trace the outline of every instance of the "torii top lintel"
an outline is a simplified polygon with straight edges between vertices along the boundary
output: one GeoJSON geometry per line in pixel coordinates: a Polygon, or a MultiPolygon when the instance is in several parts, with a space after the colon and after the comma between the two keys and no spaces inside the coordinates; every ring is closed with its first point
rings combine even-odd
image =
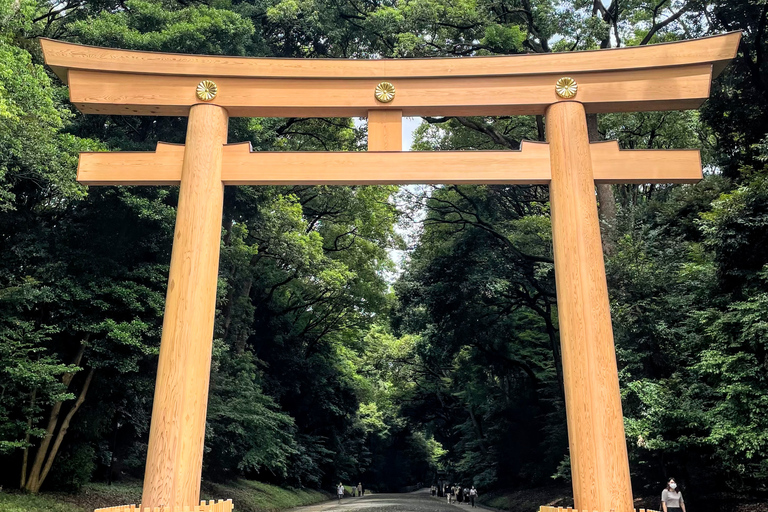
{"type": "Polygon", "coordinates": [[[219,86],[214,103],[224,107],[232,117],[365,117],[371,109],[398,109],[404,116],[433,115],[520,115],[543,114],[548,106],[562,99],[555,94],[555,81],[566,75],[578,82],[577,99],[589,113],[695,109],[709,96],[711,81],[737,53],[741,33],[731,33],[694,40],[628,48],[565,53],[485,57],[375,60],[250,58],[143,52],[84,46],[45,39],[41,40],[46,62],[69,86],[71,102],[83,113],[137,115],[187,115],[191,106],[201,102],[194,92],[199,81],[211,79],[219,86]],[[374,97],[373,90],[381,80],[390,81],[398,91],[392,102],[382,103],[374,97]]]}

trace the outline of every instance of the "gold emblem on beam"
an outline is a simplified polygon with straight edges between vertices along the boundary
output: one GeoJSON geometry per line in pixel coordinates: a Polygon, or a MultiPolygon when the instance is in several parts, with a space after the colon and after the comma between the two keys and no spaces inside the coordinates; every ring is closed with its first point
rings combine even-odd
{"type": "Polygon", "coordinates": [[[562,77],[556,82],[555,87],[556,94],[560,97],[566,99],[572,98],[576,95],[578,90],[578,86],[575,80],[569,77],[562,77]]]}
{"type": "Polygon", "coordinates": [[[392,101],[395,96],[395,89],[394,85],[388,82],[381,82],[376,86],[375,91],[375,98],[379,101],[383,103],[387,103],[392,101]]]}
{"type": "Polygon", "coordinates": [[[217,85],[213,81],[209,80],[202,80],[197,86],[196,90],[196,94],[199,99],[203,101],[209,101],[213,100],[216,96],[218,91],[217,85]]]}

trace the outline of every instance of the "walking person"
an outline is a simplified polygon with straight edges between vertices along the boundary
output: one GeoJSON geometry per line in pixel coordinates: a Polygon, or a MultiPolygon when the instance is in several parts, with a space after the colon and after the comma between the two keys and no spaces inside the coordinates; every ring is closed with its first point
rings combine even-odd
{"type": "Polygon", "coordinates": [[[661,497],[663,512],[686,512],[686,510],[682,494],[678,487],[674,478],[670,478],[666,487],[662,492],[662,496],[661,497]]]}
{"type": "Polygon", "coordinates": [[[461,504],[463,501],[463,490],[461,486],[458,486],[457,491],[457,503],[461,504]]]}
{"type": "Polygon", "coordinates": [[[363,488],[361,482],[359,482],[357,486],[357,492],[358,496],[362,497],[363,495],[363,488]]]}
{"type": "Polygon", "coordinates": [[[342,498],[344,495],[344,488],[341,482],[340,482],[337,487],[337,494],[339,502],[340,503],[342,498]]]}
{"type": "Polygon", "coordinates": [[[451,486],[447,493],[447,501],[450,505],[452,503],[453,495],[455,490],[455,486],[451,486]]]}
{"type": "Polygon", "coordinates": [[[477,491],[475,487],[473,485],[469,492],[469,495],[472,507],[475,507],[475,500],[477,495],[477,491]]]}

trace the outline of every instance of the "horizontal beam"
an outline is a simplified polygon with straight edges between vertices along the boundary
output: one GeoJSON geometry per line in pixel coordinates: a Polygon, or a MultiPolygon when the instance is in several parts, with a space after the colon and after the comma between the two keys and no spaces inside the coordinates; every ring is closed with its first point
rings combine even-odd
{"type": "Polygon", "coordinates": [[[353,60],[349,59],[292,59],[210,56],[134,51],[80,45],[47,39],[40,39],[46,62],[66,83],[68,70],[75,69],[140,74],[216,77],[384,79],[411,78],[484,77],[539,74],[567,74],[579,72],[595,72],[633,70],[669,66],[685,66],[705,63],[714,65],[717,75],[727,62],[735,57],[741,35],[735,32],[727,34],[686,41],[616,49],[561,53],[455,58],[353,60]]]}
{"type": "MultiPolygon", "coordinates": [[[[227,185],[363,185],[402,184],[548,184],[551,176],[548,143],[523,142],[521,151],[365,152],[252,152],[249,143],[225,145],[221,180],[227,185]]],[[[616,141],[590,144],[596,183],[693,183],[703,178],[698,150],[620,150],[616,141]]],[[[77,181],[89,185],[177,185],[180,181],[184,146],[159,143],[155,152],[117,152],[81,153],[77,181]]]]}
{"type": "Polygon", "coordinates": [[[666,183],[696,183],[703,178],[700,152],[694,149],[656,150],[647,149],[635,150],[621,150],[616,140],[591,143],[590,149],[593,165],[593,171],[595,182],[599,184],[627,184],[666,183]]]}
{"type": "MultiPolygon", "coordinates": [[[[396,89],[395,98],[387,104],[378,103],[373,94],[379,80],[326,78],[322,79],[242,78],[215,78],[219,90],[214,103],[227,109],[230,117],[365,117],[372,109],[399,110],[405,116],[455,116],[542,115],[549,105],[562,100],[555,93],[556,76],[536,74],[523,76],[468,77],[436,79],[404,78],[391,81],[396,89]]],[[[712,66],[708,63],[676,67],[571,74],[578,84],[577,100],[591,113],[689,109],[697,107],[709,96],[712,66]]],[[[185,116],[192,105],[200,103],[196,96],[196,86],[205,76],[158,76],[95,71],[69,70],[70,100],[82,112],[88,114],[185,116]]]]}

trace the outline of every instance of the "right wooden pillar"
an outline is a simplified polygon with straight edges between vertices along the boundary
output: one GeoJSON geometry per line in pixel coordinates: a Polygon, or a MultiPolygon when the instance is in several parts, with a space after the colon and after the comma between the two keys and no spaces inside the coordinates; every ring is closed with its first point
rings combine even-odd
{"type": "Polygon", "coordinates": [[[546,113],[546,131],[550,149],[551,169],[550,197],[559,322],[573,489],[576,509],[604,512],[630,512],[634,510],[615,352],[588,134],[584,105],[575,101],[561,101],[550,106],[546,113]]]}

